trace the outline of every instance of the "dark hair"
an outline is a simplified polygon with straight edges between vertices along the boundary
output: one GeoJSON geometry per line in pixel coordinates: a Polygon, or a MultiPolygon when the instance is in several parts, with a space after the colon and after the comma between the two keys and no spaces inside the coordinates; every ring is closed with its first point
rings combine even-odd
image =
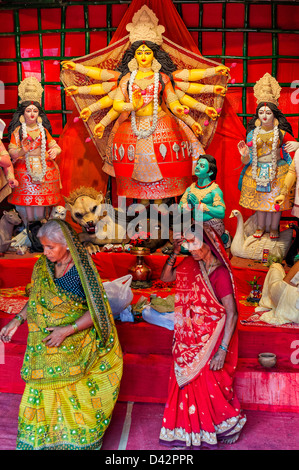
{"type": "Polygon", "coordinates": [[[198,162],[201,159],[205,159],[208,161],[209,165],[209,171],[212,171],[212,175],[210,177],[213,182],[216,178],[217,174],[217,168],[216,159],[212,156],[208,154],[203,154],[198,158],[198,162]]]}
{"type": "MultiPolygon", "coordinates": [[[[10,140],[12,134],[17,127],[21,125],[20,121],[20,117],[25,114],[25,109],[32,104],[33,105],[37,107],[39,112],[39,117],[41,117],[42,121],[42,125],[48,130],[51,135],[52,133],[52,128],[49,120],[46,115],[45,111],[42,108],[39,102],[33,101],[29,101],[29,100],[21,103],[14,114],[10,123],[8,127],[8,139],[10,140]]],[[[20,126],[20,132],[19,130],[20,138],[21,140],[22,138],[22,129],[20,126]]]]}
{"type": "Polygon", "coordinates": [[[173,85],[174,85],[172,74],[177,68],[167,52],[162,50],[160,46],[150,41],[144,41],[140,40],[133,43],[130,48],[126,50],[116,70],[120,72],[120,75],[118,79],[118,84],[124,75],[130,72],[128,65],[130,61],[134,58],[136,50],[143,44],[144,44],[152,50],[155,58],[161,64],[161,68],[159,74],[159,80],[162,86],[162,90],[161,94],[163,94],[164,89],[165,85],[162,79],[161,72],[169,76],[171,80],[173,85]]]}
{"type": "Polygon", "coordinates": [[[116,69],[121,73],[119,80],[125,75],[130,72],[128,67],[128,63],[134,58],[136,50],[143,44],[150,48],[153,52],[154,56],[161,65],[160,72],[164,73],[172,78],[172,74],[177,68],[167,52],[163,50],[160,46],[150,41],[140,41],[142,40],[133,42],[130,48],[126,50],[119,64],[116,69]]]}
{"type": "Polygon", "coordinates": [[[278,127],[280,130],[283,130],[289,133],[293,136],[293,132],[291,124],[289,123],[284,115],[280,109],[278,109],[276,105],[270,102],[263,102],[258,105],[256,109],[256,113],[252,119],[248,122],[247,129],[247,134],[251,131],[256,127],[255,124],[256,119],[258,119],[258,113],[261,107],[266,106],[270,108],[274,115],[274,116],[278,121],[279,122],[278,127]]]}

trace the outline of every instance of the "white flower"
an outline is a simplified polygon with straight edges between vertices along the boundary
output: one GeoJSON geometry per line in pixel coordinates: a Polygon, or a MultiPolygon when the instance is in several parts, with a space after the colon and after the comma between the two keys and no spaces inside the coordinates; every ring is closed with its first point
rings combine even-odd
{"type": "MultiPolygon", "coordinates": [[[[131,113],[131,121],[132,129],[134,133],[138,139],[146,139],[155,132],[157,126],[158,118],[158,109],[159,103],[158,99],[159,79],[159,73],[155,71],[154,78],[154,98],[153,121],[152,125],[149,129],[145,130],[145,129],[138,131],[136,123],[136,115],[134,109],[131,113]]],[[[129,95],[130,103],[132,103],[132,93],[133,95],[132,86],[133,84],[138,71],[139,70],[134,70],[131,74],[129,82],[129,95]]]]}
{"type": "MultiPolygon", "coordinates": [[[[46,153],[46,136],[45,131],[42,124],[38,122],[37,125],[41,133],[41,163],[42,169],[40,173],[36,173],[31,170],[30,162],[29,161],[30,151],[26,153],[25,157],[26,167],[28,173],[32,180],[38,182],[42,182],[45,176],[47,168],[45,157],[46,153]]],[[[25,122],[23,123],[22,124],[22,135],[24,139],[28,136],[26,122],[25,122]]]]}

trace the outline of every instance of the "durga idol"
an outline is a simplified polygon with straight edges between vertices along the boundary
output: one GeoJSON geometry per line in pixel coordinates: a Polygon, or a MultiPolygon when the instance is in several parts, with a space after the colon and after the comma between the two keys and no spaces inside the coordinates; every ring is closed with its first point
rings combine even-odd
{"type": "Polygon", "coordinates": [[[179,70],[167,52],[162,49],[164,26],[158,24],[158,20],[153,12],[145,5],[134,16],[132,22],[126,26],[129,32],[130,46],[125,52],[115,71],[69,62],[62,63],[64,68],[103,82],[80,87],[74,86],[66,87],[66,93],[70,95],[81,94],[106,95],[81,111],[81,116],[85,121],[101,109],[110,107],[109,111],[94,128],[94,136],[101,139],[107,126],[112,122],[116,121],[109,136],[105,163],[103,168],[105,172],[116,177],[118,195],[148,200],[153,199],[157,200],[182,194],[192,182],[192,173],[198,159],[204,152],[203,148],[197,137],[204,132],[200,124],[189,113],[190,108],[204,114],[214,121],[218,116],[217,110],[200,102],[191,95],[200,95],[204,93],[226,95],[226,86],[202,84],[196,81],[219,75],[228,75],[228,68],[221,65],[204,69],[179,70]]]}

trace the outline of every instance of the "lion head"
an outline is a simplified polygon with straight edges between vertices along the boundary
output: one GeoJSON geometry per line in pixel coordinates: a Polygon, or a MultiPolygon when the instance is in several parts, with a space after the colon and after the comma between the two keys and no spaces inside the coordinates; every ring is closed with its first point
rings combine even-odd
{"type": "Polygon", "coordinates": [[[69,197],[64,197],[66,208],[70,211],[73,221],[77,223],[81,226],[90,234],[94,234],[96,225],[99,220],[99,218],[96,213],[98,206],[103,203],[104,199],[103,193],[98,191],[91,187],[81,187],[70,193],[69,197]]]}

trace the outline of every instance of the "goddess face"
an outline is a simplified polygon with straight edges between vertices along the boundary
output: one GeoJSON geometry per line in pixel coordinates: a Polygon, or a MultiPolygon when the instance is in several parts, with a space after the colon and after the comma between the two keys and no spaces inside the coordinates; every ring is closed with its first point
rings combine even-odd
{"type": "Polygon", "coordinates": [[[150,67],[154,58],[154,54],[152,50],[144,44],[143,44],[136,50],[135,55],[135,57],[140,67],[150,67]]]}
{"type": "Polygon", "coordinates": [[[262,124],[262,125],[267,126],[273,125],[274,117],[274,115],[270,108],[267,106],[263,106],[259,109],[258,114],[259,118],[262,124]]]}
{"type": "Polygon", "coordinates": [[[25,109],[24,116],[26,124],[29,125],[35,124],[39,115],[39,111],[37,107],[33,104],[28,106],[25,109]]]}

